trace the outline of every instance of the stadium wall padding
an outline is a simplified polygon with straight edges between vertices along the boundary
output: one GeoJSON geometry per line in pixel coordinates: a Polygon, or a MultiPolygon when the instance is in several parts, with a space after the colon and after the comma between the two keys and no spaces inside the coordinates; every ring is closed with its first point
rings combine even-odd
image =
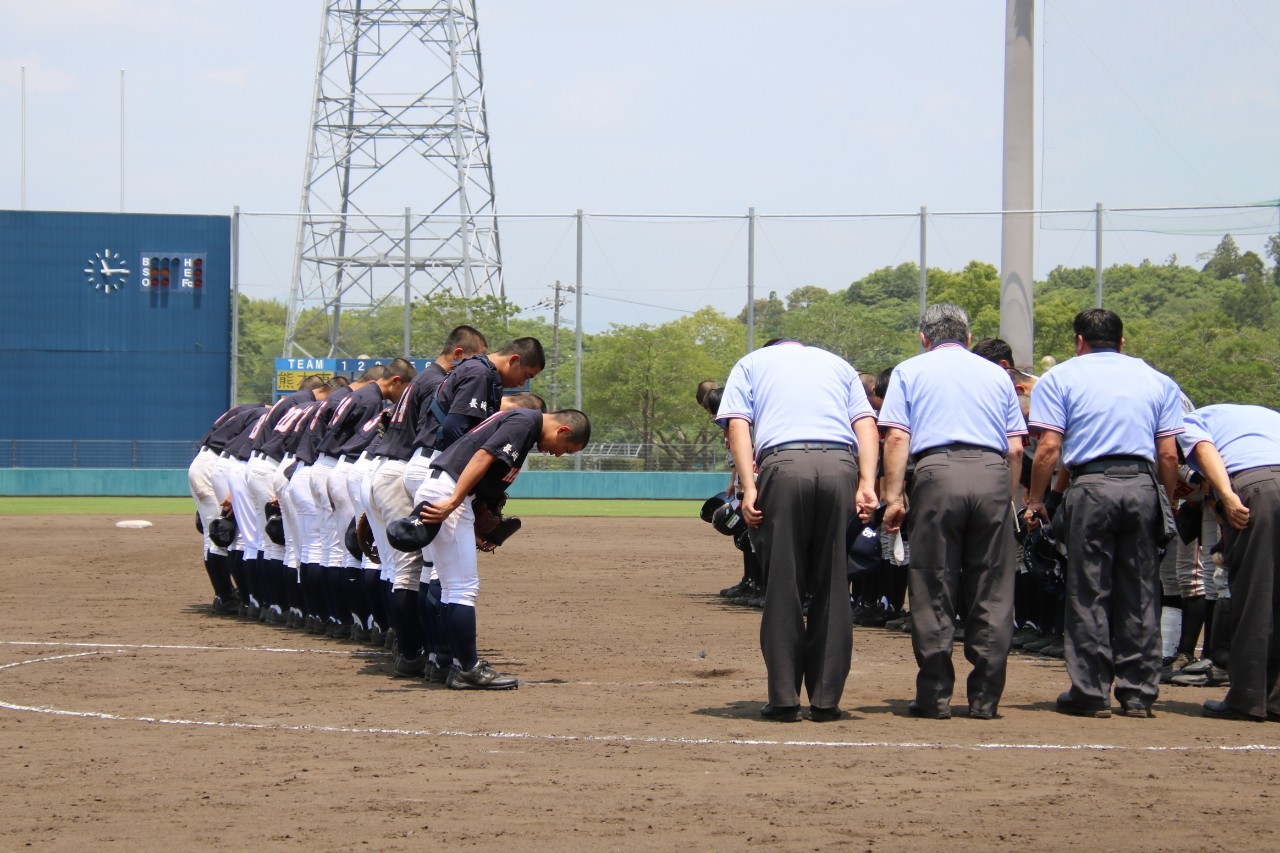
{"type": "MultiPolygon", "coordinates": [[[[668,499],[702,500],[722,490],[728,482],[728,473],[546,472],[533,471],[521,474],[509,493],[516,498],[561,499],[668,499]]],[[[186,469],[83,469],[12,468],[0,470],[0,496],[189,496],[186,469]]]]}

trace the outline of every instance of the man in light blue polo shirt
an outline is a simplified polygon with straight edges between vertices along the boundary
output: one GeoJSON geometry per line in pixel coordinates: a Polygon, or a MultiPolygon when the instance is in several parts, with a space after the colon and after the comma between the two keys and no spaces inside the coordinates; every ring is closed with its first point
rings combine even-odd
{"type": "Polygon", "coordinates": [[[1184,416],[1185,430],[1178,438],[1190,465],[1204,475],[1217,494],[1220,513],[1224,516],[1223,545],[1232,596],[1230,620],[1231,648],[1228,665],[1231,686],[1223,700],[1208,700],[1203,705],[1206,716],[1254,720],[1280,720],[1280,570],[1280,413],[1260,406],[1222,404],[1206,406],[1184,416]]]}
{"type": "Polygon", "coordinates": [[[1161,653],[1159,626],[1160,589],[1156,548],[1164,527],[1157,480],[1172,497],[1177,471],[1176,435],[1184,429],[1177,385],[1141,360],[1121,354],[1124,327],[1119,316],[1102,308],[1081,311],[1074,320],[1076,357],[1052,368],[1033,388],[1028,426],[1041,434],[1033,467],[1026,519],[1032,528],[1043,520],[1045,492],[1060,457],[1072,477],[1054,526],[1067,547],[1065,649],[1071,689],[1057,697],[1056,710],[1077,716],[1110,717],[1112,688],[1126,716],[1147,717],[1158,694],[1161,653]]]}
{"type": "Polygon", "coordinates": [[[876,507],[875,481],[878,456],[878,438],[874,414],[855,369],[837,355],[793,341],[781,339],[743,357],[729,374],[716,419],[728,431],[730,448],[743,490],[741,513],[752,531],[751,542],[759,556],[767,588],[759,638],[768,674],[768,701],[760,713],[767,719],[789,722],[799,720],[801,686],[807,688],[811,719],[818,722],[840,719],[839,703],[851,663],[852,625],[846,576],[846,530],[855,510],[866,520],[876,507]],[[801,606],[805,593],[812,595],[806,620],[801,606]]]}
{"type": "Polygon", "coordinates": [[[1022,437],[1027,431],[1013,384],[1005,370],[967,349],[971,339],[967,314],[957,305],[941,303],[927,307],[920,322],[920,339],[927,351],[896,366],[880,412],[879,427],[885,431],[884,470],[885,530],[898,532],[907,510],[903,493],[908,456],[917,461],[909,495],[909,528],[912,551],[908,580],[913,648],[919,669],[915,697],[908,709],[913,716],[948,719],[955,675],[951,657],[956,613],[963,594],[966,607],[965,656],[974,665],[966,686],[970,718],[993,719],[1002,695],[1013,626],[1013,585],[1016,567],[1013,500],[1021,470],[1022,437]]]}

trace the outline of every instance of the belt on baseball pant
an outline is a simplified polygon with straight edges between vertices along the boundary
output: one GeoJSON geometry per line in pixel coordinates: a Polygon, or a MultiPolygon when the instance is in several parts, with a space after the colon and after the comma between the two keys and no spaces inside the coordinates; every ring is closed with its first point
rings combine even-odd
{"type": "Polygon", "coordinates": [[[281,461],[279,459],[259,451],[251,453],[250,459],[257,459],[269,461],[277,464],[281,461]]]}
{"type": "Polygon", "coordinates": [[[756,460],[757,465],[761,463],[771,455],[778,452],[799,450],[806,451],[844,451],[851,454],[855,451],[851,444],[838,442],[808,441],[801,441],[797,442],[783,442],[761,450],[756,460]]]}
{"type": "Polygon", "coordinates": [[[429,475],[429,479],[438,479],[444,471],[439,468],[432,468],[429,475]]]}
{"type": "Polygon", "coordinates": [[[1069,468],[1072,478],[1090,474],[1101,473],[1111,475],[1131,475],[1140,473],[1154,474],[1154,467],[1150,461],[1138,456],[1117,455],[1100,457],[1089,462],[1069,468]]]}
{"type": "Polygon", "coordinates": [[[1003,457],[1003,452],[992,447],[962,443],[952,443],[928,448],[914,455],[910,461],[914,464],[929,456],[945,453],[991,453],[1003,457]]]}

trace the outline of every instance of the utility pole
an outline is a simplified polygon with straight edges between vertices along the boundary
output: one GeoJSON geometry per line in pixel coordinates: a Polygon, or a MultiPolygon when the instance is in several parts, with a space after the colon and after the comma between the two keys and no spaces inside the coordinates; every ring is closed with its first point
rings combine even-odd
{"type": "Polygon", "coordinates": [[[559,331],[561,323],[561,307],[567,303],[567,298],[562,297],[562,293],[575,293],[577,289],[573,286],[564,286],[559,279],[554,283],[553,311],[552,360],[551,391],[550,411],[559,410],[558,401],[559,382],[558,375],[558,369],[560,365],[559,344],[559,331]]]}

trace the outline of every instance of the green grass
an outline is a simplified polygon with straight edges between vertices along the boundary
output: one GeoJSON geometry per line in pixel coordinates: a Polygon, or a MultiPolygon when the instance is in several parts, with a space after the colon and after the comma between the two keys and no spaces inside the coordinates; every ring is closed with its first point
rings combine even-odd
{"type": "MultiPolygon", "coordinates": [[[[194,505],[190,498],[136,497],[0,497],[0,516],[27,515],[55,516],[84,514],[107,515],[130,518],[164,515],[194,515],[194,505]]],[[[668,500],[561,500],[512,498],[506,506],[506,514],[530,517],[623,517],[646,518],[696,518],[702,501],[668,500]]]]}

